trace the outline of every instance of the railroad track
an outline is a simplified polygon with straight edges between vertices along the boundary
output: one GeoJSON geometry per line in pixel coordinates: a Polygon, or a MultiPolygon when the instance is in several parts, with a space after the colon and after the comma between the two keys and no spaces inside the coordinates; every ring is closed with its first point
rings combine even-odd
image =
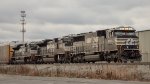
{"type": "MultiPolygon", "coordinates": [[[[142,62],[140,63],[66,63],[62,64],[60,63],[46,64],[11,64],[14,65],[150,65],[150,62],[142,62]]],[[[6,64],[0,64],[1,65],[8,65],[6,64]]],[[[10,63],[9,65],[11,65],[10,63]]]]}

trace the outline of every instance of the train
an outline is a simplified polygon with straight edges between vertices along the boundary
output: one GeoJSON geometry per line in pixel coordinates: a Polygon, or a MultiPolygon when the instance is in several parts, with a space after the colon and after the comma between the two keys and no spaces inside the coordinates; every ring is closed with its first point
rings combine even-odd
{"type": "Polygon", "coordinates": [[[127,26],[128,27],[122,26],[118,26],[120,27],[110,28],[111,29],[98,30],[94,32],[89,32],[77,34],[71,34],[60,38],[46,39],[41,41],[28,43],[18,44],[13,47],[13,51],[9,49],[12,54],[9,57],[8,63],[13,64],[21,63],[28,64],[32,63],[36,64],[49,63],[88,63],[92,62],[92,63],[104,61],[110,63],[110,62],[121,63],[126,63],[130,61],[132,63],[136,61],[140,62],[142,57],[139,50],[139,40],[137,36],[136,35],[136,31],[133,27],[127,26]]]}

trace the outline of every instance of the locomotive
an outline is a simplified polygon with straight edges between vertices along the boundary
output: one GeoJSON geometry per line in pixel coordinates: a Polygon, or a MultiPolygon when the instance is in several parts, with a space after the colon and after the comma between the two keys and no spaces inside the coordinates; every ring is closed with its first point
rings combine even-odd
{"type": "Polygon", "coordinates": [[[136,35],[136,30],[133,28],[129,26],[128,27],[122,26],[118,27],[109,29],[102,30],[98,30],[94,32],[90,32],[77,34],[73,34],[61,37],[61,38],[48,39],[38,42],[34,42],[23,44],[15,45],[17,46],[13,48],[14,50],[13,55],[11,58],[11,63],[20,63],[18,62],[27,63],[79,63],[92,62],[94,63],[98,61],[106,61],[109,63],[113,61],[114,62],[125,62],[125,63],[129,61],[132,62],[137,61],[141,61],[141,55],[139,49],[139,41],[137,36],[136,35]]]}

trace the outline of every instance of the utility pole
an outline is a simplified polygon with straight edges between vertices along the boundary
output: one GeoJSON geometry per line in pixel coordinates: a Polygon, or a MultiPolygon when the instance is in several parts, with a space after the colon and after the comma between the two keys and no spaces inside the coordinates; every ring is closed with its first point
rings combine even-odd
{"type": "Polygon", "coordinates": [[[22,41],[24,45],[24,34],[26,31],[24,26],[26,23],[25,22],[25,18],[26,16],[25,11],[21,11],[21,18],[22,30],[21,29],[22,35],[22,41]]]}

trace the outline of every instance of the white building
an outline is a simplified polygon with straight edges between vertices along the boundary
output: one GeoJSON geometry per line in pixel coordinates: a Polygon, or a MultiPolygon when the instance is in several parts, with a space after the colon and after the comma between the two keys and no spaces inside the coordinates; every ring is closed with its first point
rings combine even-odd
{"type": "Polygon", "coordinates": [[[142,62],[150,62],[150,30],[146,30],[142,31],[138,31],[137,34],[138,38],[139,36],[139,46],[142,56],[142,62]]]}

